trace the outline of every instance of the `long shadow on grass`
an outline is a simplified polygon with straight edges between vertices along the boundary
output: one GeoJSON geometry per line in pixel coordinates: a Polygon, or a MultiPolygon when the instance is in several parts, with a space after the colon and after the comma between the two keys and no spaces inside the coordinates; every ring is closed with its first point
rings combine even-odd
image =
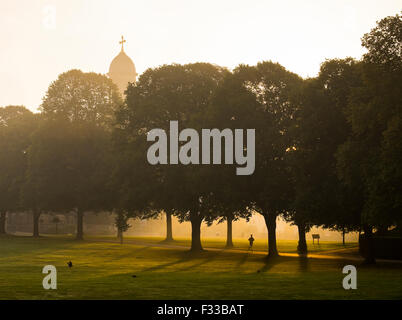
{"type": "Polygon", "coordinates": [[[270,256],[262,258],[264,265],[260,270],[259,268],[259,272],[267,272],[275,266],[276,265],[285,262],[284,258],[285,259],[287,260],[286,258],[278,256],[279,257],[268,257],[270,256]]]}
{"type": "Polygon", "coordinates": [[[214,260],[221,255],[222,251],[216,251],[212,252],[204,251],[200,253],[187,253],[190,261],[190,259],[194,259],[203,258],[201,257],[206,256],[199,262],[183,268],[178,269],[181,271],[185,271],[190,270],[210,262],[214,260]]]}
{"type": "Polygon", "coordinates": [[[241,266],[247,261],[249,257],[249,253],[246,253],[242,255],[244,256],[236,263],[236,266],[237,268],[241,266]]]}
{"type": "Polygon", "coordinates": [[[299,266],[299,271],[302,272],[306,272],[310,270],[310,265],[308,257],[305,255],[300,255],[299,260],[298,258],[299,266]]]}
{"type": "Polygon", "coordinates": [[[176,265],[184,263],[190,262],[196,259],[202,259],[202,261],[182,268],[176,269],[176,271],[184,271],[188,270],[193,269],[198,266],[203,265],[217,258],[222,252],[210,252],[206,251],[198,252],[184,251],[186,252],[178,252],[178,256],[181,256],[181,258],[177,260],[158,265],[148,268],[142,270],[142,272],[146,272],[159,270],[176,265]]]}
{"type": "Polygon", "coordinates": [[[114,260],[119,260],[123,258],[131,257],[136,258],[141,258],[141,256],[138,256],[138,254],[150,249],[149,245],[141,248],[128,252],[130,253],[120,255],[115,258],[114,260]]]}
{"type": "Polygon", "coordinates": [[[160,270],[174,265],[184,263],[189,261],[190,259],[190,254],[187,252],[180,252],[178,255],[183,257],[179,259],[174,261],[158,265],[148,268],[142,270],[142,272],[146,272],[160,270]]]}
{"type": "Polygon", "coordinates": [[[267,272],[279,264],[284,263],[294,263],[294,265],[300,273],[301,272],[308,272],[310,269],[310,262],[307,256],[301,256],[298,258],[293,258],[281,256],[276,256],[278,257],[267,257],[263,258],[264,264],[264,266],[258,271],[261,272],[267,272]]]}

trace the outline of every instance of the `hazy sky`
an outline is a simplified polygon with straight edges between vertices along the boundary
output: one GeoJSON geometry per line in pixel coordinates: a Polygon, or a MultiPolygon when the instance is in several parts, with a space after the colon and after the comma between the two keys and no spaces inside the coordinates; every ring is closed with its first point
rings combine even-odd
{"type": "Polygon", "coordinates": [[[39,106],[49,84],[61,73],[73,68],[101,73],[107,73],[111,61],[121,48],[118,43],[122,34],[127,39],[125,51],[133,59],[138,73],[142,73],[145,69],[167,63],[184,63],[202,61],[214,63],[232,68],[241,63],[254,64],[259,61],[270,60],[280,63],[290,70],[304,77],[316,75],[321,62],[327,58],[352,56],[358,58],[364,52],[360,45],[361,36],[375,26],[375,22],[383,17],[397,14],[402,8],[402,0],[340,0],[334,1],[258,0],[149,0],[145,1],[127,0],[0,0],[0,106],[13,104],[24,105],[34,111],[39,106]]]}

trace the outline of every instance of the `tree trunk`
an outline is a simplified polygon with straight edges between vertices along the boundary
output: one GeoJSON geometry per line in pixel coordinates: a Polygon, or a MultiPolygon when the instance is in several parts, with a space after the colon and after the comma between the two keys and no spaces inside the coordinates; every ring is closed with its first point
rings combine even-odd
{"type": "Polygon", "coordinates": [[[171,213],[167,212],[166,213],[166,225],[167,229],[165,242],[166,241],[173,241],[172,230],[172,217],[171,213]]]}
{"type": "Polygon", "coordinates": [[[345,228],[343,228],[342,231],[342,242],[344,246],[345,244],[345,228]]]}
{"type": "Polygon", "coordinates": [[[84,212],[79,209],[77,209],[77,230],[76,239],[79,240],[83,240],[83,222],[84,212]]]}
{"type": "Polygon", "coordinates": [[[33,237],[39,237],[39,220],[41,213],[40,211],[35,209],[34,211],[33,209],[33,237]]]}
{"type": "Polygon", "coordinates": [[[372,227],[365,225],[364,228],[364,238],[366,239],[367,243],[367,253],[365,259],[365,263],[370,264],[374,264],[375,262],[374,243],[374,241],[372,231],[372,227]]]}
{"type": "Polygon", "coordinates": [[[232,223],[233,219],[232,216],[228,216],[227,219],[227,235],[226,248],[231,248],[233,247],[232,232],[232,223]]]}
{"type": "Polygon", "coordinates": [[[273,214],[264,214],[264,217],[268,231],[268,256],[270,257],[274,257],[278,256],[277,246],[276,239],[276,218],[277,216],[273,214]]]}
{"type": "Polygon", "coordinates": [[[6,217],[7,213],[6,211],[2,211],[0,214],[0,234],[6,234],[6,217]]]}
{"type": "Polygon", "coordinates": [[[200,237],[201,235],[201,230],[200,232],[201,224],[203,219],[198,216],[199,215],[194,215],[191,219],[192,234],[191,245],[191,249],[189,250],[196,252],[201,251],[203,250],[200,237]]]}
{"type": "Polygon", "coordinates": [[[123,244],[123,232],[121,228],[118,228],[117,231],[118,231],[117,233],[117,237],[120,242],[120,244],[123,244]]]}
{"type": "Polygon", "coordinates": [[[308,250],[307,248],[306,237],[306,228],[304,223],[299,223],[298,225],[297,223],[299,238],[299,240],[297,249],[299,253],[303,254],[307,254],[308,250]]]}
{"type": "Polygon", "coordinates": [[[121,236],[121,230],[118,226],[117,228],[117,240],[119,240],[121,236]]]}

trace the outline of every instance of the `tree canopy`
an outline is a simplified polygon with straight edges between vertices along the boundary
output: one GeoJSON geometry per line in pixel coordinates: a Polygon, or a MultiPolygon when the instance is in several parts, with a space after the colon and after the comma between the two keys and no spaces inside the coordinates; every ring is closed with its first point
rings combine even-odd
{"type": "Polygon", "coordinates": [[[109,78],[103,75],[94,73],[85,73],[79,70],[74,69],[59,75],[58,79],[50,85],[40,108],[42,113],[46,119],[53,119],[58,118],[73,121],[86,121],[94,123],[98,125],[110,127],[114,120],[114,113],[119,105],[123,102],[116,85],[109,78]]]}

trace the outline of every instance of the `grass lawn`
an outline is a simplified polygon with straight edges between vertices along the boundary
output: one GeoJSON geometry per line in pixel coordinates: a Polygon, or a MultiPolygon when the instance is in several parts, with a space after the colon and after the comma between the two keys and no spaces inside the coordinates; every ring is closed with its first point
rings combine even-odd
{"type": "MultiPolygon", "coordinates": [[[[44,237],[39,239],[7,236],[0,238],[0,299],[402,299],[402,264],[379,264],[375,266],[356,265],[358,271],[357,280],[357,290],[344,290],[342,286],[342,267],[350,262],[340,260],[309,259],[285,257],[269,260],[262,255],[237,252],[209,251],[194,255],[182,249],[153,247],[128,243],[122,245],[115,243],[84,241],[79,242],[69,239],[44,237]],[[58,290],[44,290],[42,286],[42,267],[49,264],[55,265],[58,273],[58,290]],[[66,263],[70,260],[74,263],[73,269],[69,269],[66,263]]],[[[279,241],[279,250],[294,250],[297,241],[279,241]]],[[[204,247],[223,246],[217,239],[204,242],[204,247]]],[[[338,248],[338,244],[324,244],[327,250],[338,248]]],[[[186,244],[188,240],[180,239],[179,243],[186,244]]],[[[156,242],[156,238],[150,239],[141,239],[156,242]]]]}

